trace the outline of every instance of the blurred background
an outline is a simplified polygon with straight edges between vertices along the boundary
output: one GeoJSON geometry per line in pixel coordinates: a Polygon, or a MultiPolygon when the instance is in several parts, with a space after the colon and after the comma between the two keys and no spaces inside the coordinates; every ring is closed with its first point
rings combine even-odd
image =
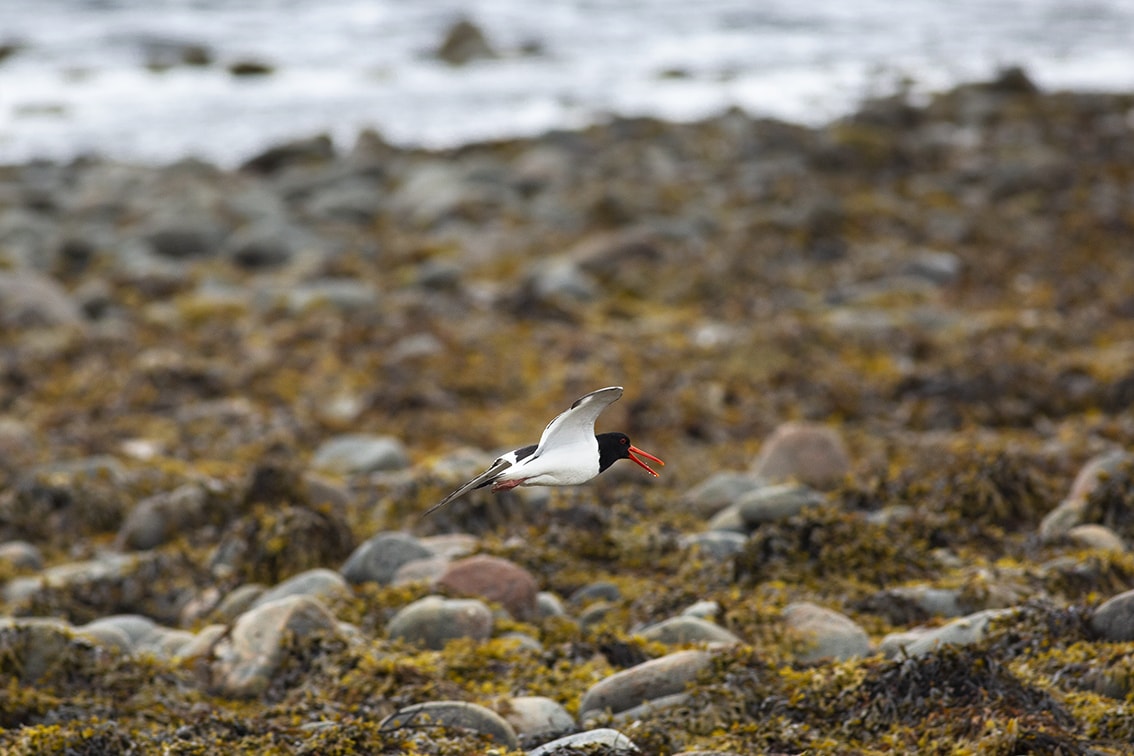
{"type": "Polygon", "coordinates": [[[394,144],[436,147],[584,125],[614,114],[697,120],[734,105],[754,114],[816,125],[848,112],[865,97],[906,89],[918,94],[989,76],[1005,65],[1022,65],[1042,88],[1128,89],[1134,86],[1134,3],[1129,0],[863,1],[838,5],[817,0],[604,2],[600,0],[556,0],[535,4],[514,0],[399,2],[395,0],[248,0],[5,0],[0,6],[0,163],[95,152],[111,157],[165,162],[192,155],[232,166],[275,142],[323,131],[348,146],[361,128],[373,128],[394,144]]]}

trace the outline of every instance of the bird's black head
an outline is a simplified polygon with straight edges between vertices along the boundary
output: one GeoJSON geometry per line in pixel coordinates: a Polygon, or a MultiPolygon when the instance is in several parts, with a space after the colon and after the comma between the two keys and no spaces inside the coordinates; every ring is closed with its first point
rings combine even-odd
{"type": "Polygon", "coordinates": [[[626,434],[618,432],[609,432],[596,435],[599,451],[599,473],[604,471],[617,461],[623,459],[629,459],[648,471],[653,476],[657,478],[657,474],[636,455],[641,455],[663,466],[663,461],[646,452],[632,445],[629,438],[626,434]]]}

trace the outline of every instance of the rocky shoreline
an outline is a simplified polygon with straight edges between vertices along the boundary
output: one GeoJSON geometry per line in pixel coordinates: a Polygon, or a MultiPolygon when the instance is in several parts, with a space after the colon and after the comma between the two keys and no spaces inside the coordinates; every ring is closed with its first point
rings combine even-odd
{"type": "Polygon", "coordinates": [[[370,133],[344,154],[321,136],[271,149],[234,172],[191,161],[156,168],[91,159],[0,167],[0,671],[0,744],[7,753],[620,753],[1124,753],[1134,737],[1134,555],[1134,95],[1039,92],[1018,69],[915,105],[899,97],[867,103],[853,116],[816,130],[731,112],[695,125],[626,118],[588,129],[438,152],[397,149],[370,133]],[[622,464],[581,489],[477,494],[422,521],[418,515],[503,446],[527,440],[577,395],[617,382],[627,392],[599,421],[667,460],[660,481],[622,464]]]}

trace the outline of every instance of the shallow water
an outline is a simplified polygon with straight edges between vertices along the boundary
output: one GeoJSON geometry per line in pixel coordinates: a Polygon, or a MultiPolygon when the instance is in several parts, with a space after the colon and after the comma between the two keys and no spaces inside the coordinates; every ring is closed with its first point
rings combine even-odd
{"type": "Polygon", "coordinates": [[[916,0],[898,4],[873,0],[841,5],[813,0],[768,0],[758,4],[736,0],[604,2],[600,0],[552,0],[538,4],[512,0],[401,2],[388,0],[6,0],[0,4],[0,44],[15,43],[20,49],[0,64],[0,163],[39,157],[68,158],[87,152],[146,161],[167,161],[193,155],[231,165],[280,140],[326,131],[346,148],[362,128],[374,128],[396,143],[438,146],[582,125],[615,113],[693,120],[734,105],[756,114],[815,124],[845,112],[866,97],[909,86],[916,95],[990,75],[1004,65],[1022,64],[1042,87],[1134,90],[1134,0],[1016,0],[999,2],[916,0]],[[453,69],[430,56],[451,24],[464,16],[481,26],[500,58],[453,69]],[[153,72],[145,64],[154,48],[171,41],[204,45],[213,55],[210,65],[153,72]],[[252,59],[275,67],[268,77],[237,78],[227,72],[228,63],[252,59]]]}

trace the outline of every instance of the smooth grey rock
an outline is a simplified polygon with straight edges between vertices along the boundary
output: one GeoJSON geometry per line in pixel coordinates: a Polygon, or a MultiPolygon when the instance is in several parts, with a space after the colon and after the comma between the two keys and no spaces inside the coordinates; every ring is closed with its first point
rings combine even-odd
{"type": "Polygon", "coordinates": [[[376,535],[359,545],[339,570],[350,584],[374,582],[384,585],[391,583],[399,568],[411,560],[431,558],[435,554],[412,535],[399,532],[383,532],[376,535]]]}
{"type": "Polygon", "coordinates": [[[942,626],[930,629],[919,628],[909,631],[887,635],[879,645],[879,649],[885,656],[892,658],[903,653],[912,657],[921,656],[931,652],[944,645],[968,645],[981,641],[987,634],[989,623],[995,618],[1012,613],[1013,609],[987,609],[952,621],[942,626]]]}
{"type": "Polygon", "coordinates": [[[501,704],[500,713],[511,726],[522,741],[532,741],[539,742],[558,737],[570,732],[576,728],[575,720],[560,703],[549,698],[541,696],[520,696],[507,699],[501,704]]]}
{"type": "Polygon", "coordinates": [[[448,641],[457,638],[468,637],[477,640],[485,640],[490,637],[493,625],[492,612],[484,602],[476,599],[447,599],[437,595],[425,597],[402,608],[389,621],[386,628],[388,636],[392,639],[403,639],[436,650],[442,649],[448,641]]]}
{"type": "Polygon", "coordinates": [[[123,548],[145,550],[155,548],[188,529],[200,524],[204,515],[207,497],[203,488],[195,484],[186,484],[176,489],[151,496],[137,503],[127,515],[118,532],[116,543],[123,548]]]}
{"type": "Polygon", "coordinates": [[[289,262],[296,254],[295,244],[296,240],[303,237],[304,233],[274,219],[255,222],[239,229],[231,235],[225,243],[222,251],[225,257],[241,268],[248,270],[263,270],[282,266],[289,262]]]}
{"type": "Polygon", "coordinates": [[[617,713],[612,716],[612,723],[619,725],[631,725],[636,722],[655,713],[671,707],[685,705],[690,701],[690,695],[685,692],[681,692],[655,698],[636,706],[617,713]]]}
{"type": "Polygon", "coordinates": [[[17,569],[38,570],[43,567],[43,558],[39,549],[32,544],[21,540],[13,540],[0,544],[0,562],[5,562],[17,569]]]}
{"type": "Polygon", "coordinates": [[[683,548],[694,550],[704,556],[719,560],[723,560],[742,552],[747,542],[747,538],[745,534],[729,530],[710,530],[702,533],[688,534],[681,536],[678,544],[683,548]]]}
{"type": "Polygon", "coordinates": [[[596,298],[599,290],[592,279],[569,260],[560,259],[536,263],[528,273],[523,286],[536,301],[553,301],[590,302],[596,298]]]}
{"type": "Polygon", "coordinates": [[[722,612],[722,608],[719,602],[712,600],[701,600],[691,605],[682,611],[681,615],[696,617],[707,620],[720,616],[722,612]]]}
{"type": "Polygon", "coordinates": [[[900,273],[921,277],[937,285],[944,286],[953,284],[957,281],[964,267],[964,263],[958,255],[948,252],[929,250],[920,250],[900,268],[900,273]]]}
{"type": "Polygon", "coordinates": [[[615,583],[603,580],[587,584],[574,591],[567,601],[573,606],[584,606],[590,603],[601,600],[616,601],[621,598],[621,591],[615,583]]]}
{"type": "Polygon", "coordinates": [[[127,577],[137,569],[141,561],[133,555],[113,554],[105,554],[96,559],[62,564],[46,569],[36,576],[20,577],[9,580],[4,586],[2,593],[6,602],[13,603],[29,598],[44,589],[64,588],[73,589],[80,586],[118,580],[127,577]]]}
{"type": "Polygon", "coordinates": [[[409,459],[404,446],[401,441],[393,437],[362,434],[351,434],[332,438],[325,442],[317,449],[311,463],[313,468],[340,474],[361,474],[384,471],[400,470],[409,466],[409,459]]]}
{"type": "Polygon", "coordinates": [[[738,496],[767,483],[751,473],[727,471],[719,471],[710,476],[685,493],[682,497],[683,504],[697,515],[707,518],[715,514],[727,505],[737,501],[738,496]]]}
{"type": "Polygon", "coordinates": [[[148,653],[163,659],[170,659],[180,655],[181,649],[194,641],[196,636],[192,633],[184,630],[160,627],[155,632],[136,647],[135,652],[148,653]]]}
{"type": "Polygon", "coordinates": [[[298,642],[315,633],[339,634],[336,620],[317,600],[308,596],[290,596],[252,609],[239,616],[229,636],[215,645],[214,679],[219,693],[234,697],[254,697],[266,690],[284,657],[287,642],[298,642]]]}
{"type": "Polygon", "coordinates": [[[124,635],[128,642],[127,650],[135,650],[161,630],[160,626],[151,619],[142,615],[134,614],[119,614],[99,618],[75,629],[87,633],[91,633],[97,636],[102,635],[104,631],[110,630],[109,638],[118,633],[124,635]]]}
{"type": "Polygon", "coordinates": [[[211,624],[202,628],[194,635],[193,639],[180,648],[176,655],[184,659],[204,659],[209,658],[215,646],[228,631],[228,624],[211,624]]]}
{"type": "Polygon", "coordinates": [[[554,616],[565,616],[566,612],[563,603],[558,596],[553,593],[545,591],[541,591],[537,594],[536,601],[536,614],[539,619],[554,616]]]}
{"type": "Polygon", "coordinates": [[[937,588],[930,586],[920,585],[918,586],[901,586],[889,589],[886,593],[900,602],[907,602],[920,611],[932,616],[947,617],[959,617],[964,615],[969,611],[961,604],[961,590],[949,588],[937,588]]]}
{"type": "Polygon", "coordinates": [[[580,720],[585,720],[589,715],[609,710],[614,713],[625,710],[652,699],[684,691],[685,686],[710,665],[712,657],[708,652],[697,650],[686,650],[648,661],[604,678],[586,691],[579,704],[580,720]]]}
{"type": "Polygon", "coordinates": [[[413,705],[403,708],[387,717],[379,725],[379,730],[389,730],[405,727],[414,727],[428,724],[435,726],[439,725],[449,728],[467,730],[488,735],[501,745],[511,748],[519,748],[519,742],[513,727],[500,715],[485,707],[464,701],[434,701],[413,705]]]}
{"type": "Polygon", "coordinates": [[[582,752],[589,748],[598,750],[606,756],[614,756],[624,754],[642,753],[629,737],[612,728],[600,728],[565,736],[545,744],[528,752],[526,756],[565,756],[582,752]]]}
{"type": "Polygon", "coordinates": [[[1093,613],[1090,619],[1090,625],[1093,631],[1106,640],[1113,642],[1125,642],[1134,641],[1134,589],[1119,594],[1109,599],[1098,607],[1093,613]]]}
{"type": "Polygon", "coordinates": [[[211,257],[217,254],[226,235],[225,229],[217,222],[209,218],[175,215],[171,212],[151,221],[152,229],[145,236],[151,252],[158,257],[170,260],[179,261],[211,257]]]}
{"type": "Polygon", "coordinates": [[[644,628],[637,633],[648,640],[661,642],[670,645],[694,643],[737,644],[742,642],[740,638],[730,631],[707,620],[692,616],[681,615],[667,619],[644,628]]]}
{"type": "Polygon", "coordinates": [[[314,192],[304,204],[304,210],[315,218],[364,225],[372,223],[379,213],[381,206],[379,201],[382,195],[380,186],[373,180],[362,176],[353,176],[335,182],[314,192]]]}
{"type": "Polygon", "coordinates": [[[772,485],[753,490],[741,496],[737,503],[741,519],[750,528],[766,523],[782,520],[798,514],[806,508],[822,505],[826,500],[821,494],[806,486],[792,484],[772,485]]]}
{"type": "Polygon", "coordinates": [[[475,536],[465,533],[447,533],[423,537],[418,540],[421,545],[428,549],[431,553],[451,559],[455,559],[470,555],[479,548],[480,540],[475,536]]]}
{"type": "Polygon", "coordinates": [[[264,592],[252,602],[251,608],[254,609],[287,597],[308,596],[321,600],[325,605],[337,599],[349,597],[352,593],[344,578],[337,572],[324,568],[314,568],[293,576],[264,592]]]}
{"type": "Polygon", "coordinates": [[[857,623],[839,612],[807,602],[796,602],[785,607],[783,614],[786,626],[796,633],[806,645],[795,656],[804,663],[812,663],[824,659],[844,660],[869,655],[871,651],[869,636],[857,623]]]}
{"type": "Polygon", "coordinates": [[[788,422],[778,427],[766,441],[752,467],[752,472],[762,478],[772,481],[786,481],[793,480],[820,489],[831,488],[841,482],[850,469],[850,458],[840,435],[833,429],[826,426],[807,423],[788,422]]]}

